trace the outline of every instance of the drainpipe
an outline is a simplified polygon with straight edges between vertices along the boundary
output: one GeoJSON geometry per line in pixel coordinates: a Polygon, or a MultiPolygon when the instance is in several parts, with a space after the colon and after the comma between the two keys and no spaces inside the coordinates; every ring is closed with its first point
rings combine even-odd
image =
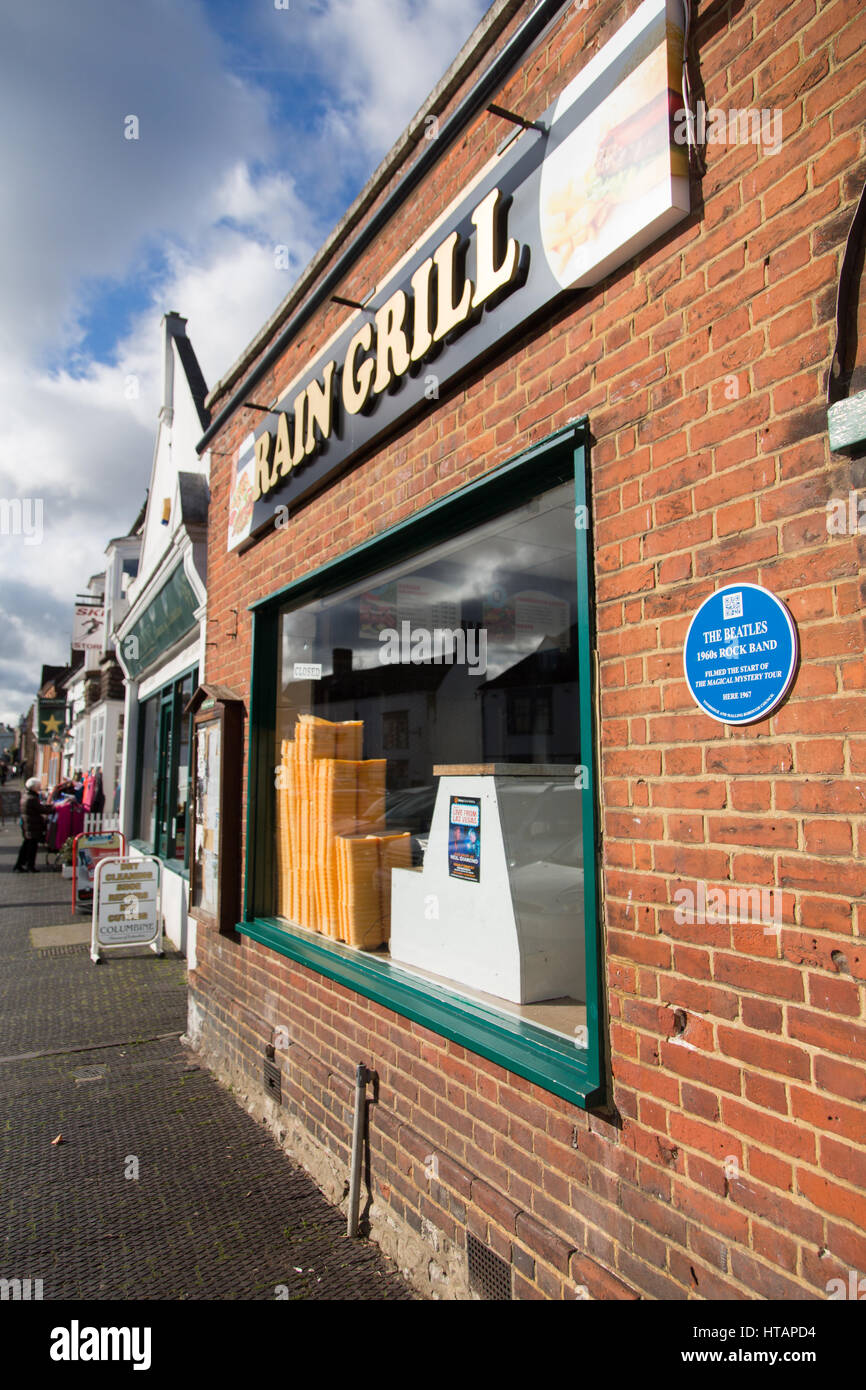
{"type": "Polygon", "coordinates": [[[366,1098],[366,1086],[373,1078],[373,1073],[362,1063],[358,1063],[356,1069],[354,1114],[347,1231],[348,1238],[357,1237],[358,1229],[361,1166],[366,1098]]]}

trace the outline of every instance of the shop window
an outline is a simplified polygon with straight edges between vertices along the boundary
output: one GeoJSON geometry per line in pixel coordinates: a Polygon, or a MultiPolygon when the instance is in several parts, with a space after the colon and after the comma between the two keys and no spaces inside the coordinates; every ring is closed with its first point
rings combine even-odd
{"type": "Polygon", "coordinates": [[[191,766],[190,716],[184,711],[197,685],[197,671],[193,671],[165,687],[142,703],[139,715],[137,807],[134,832],[140,847],[165,859],[178,860],[188,867],[188,825],[191,766]]]}
{"type": "Polygon", "coordinates": [[[105,726],[105,710],[100,710],[92,717],[90,739],[90,750],[89,767],[102,767],[103,761],[105,726]]]}
{"type": "Polygon", "coordinates": [[[130,587],[138,575],[139,563],[138,557],[126,559],[122,562],[120,586],[122,598],[126,598],[130,587]]]}
{"type": "Polygon", "coordinates": [[[187,863],[186,849],[191,771],[190,736],[190,715],[185,711],[198,682],[190,675],[175,688],[174,726],[177,732],[177,752],[176,773],[170,810],[174,839],[174,857],[187,863]]]}
{"type": "Polygon", "coordinates": [[[506,692],[507,725],[509,734],[517,738],[525,738],[535,734],[551,734],[553,730],[553,707],[552,692],[548,686],[535,689],[506,692]]]}
{"type": "Polygon", "coordinates": [[[594,756],[591,721],[589,568],[585,502],[585,452],[576,429],[439,504],[256,610],[254,641],[254,731],[246,918],[241,930],[579,1102],[599,1094],[599,1069],[594,756]]]}
{"type": "Polygon", "coordinates": [[[85,726],[83,717],[81,717],[75,727],[74,763],[76,771],[84,769],[84,752],[85,726]]]}
{"type": "Polygon", "coordinates": [[[159,701],[155,696],[143,703],[139,712],[138,777],[139,785],[134,833],[152,849],[155,840],[156,814],[158,737],[157,720],[159,701]]]}
{"type": "Polygon", "coordinates": [[[120,802],[122,775],[124,728],[124,712],[120,711],[118,718],[114,770],[114,795],[112,809],[113,814],[118,815],[120,808],[120,802]]]}

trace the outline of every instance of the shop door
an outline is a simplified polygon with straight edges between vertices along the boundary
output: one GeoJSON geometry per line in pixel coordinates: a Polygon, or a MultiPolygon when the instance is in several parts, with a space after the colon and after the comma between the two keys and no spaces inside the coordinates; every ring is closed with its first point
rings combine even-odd
{"type": "Polygon", "coordinates": [[[170,777],[165,774],[172,768],[173,748],[173,723],[171,702],[166,702],[161,707],[160,713],[159,764],[160,771],[157,816],[156,854],[162,857],[167,857],[169,853],[172,808],[170,790],[170,777]]]}

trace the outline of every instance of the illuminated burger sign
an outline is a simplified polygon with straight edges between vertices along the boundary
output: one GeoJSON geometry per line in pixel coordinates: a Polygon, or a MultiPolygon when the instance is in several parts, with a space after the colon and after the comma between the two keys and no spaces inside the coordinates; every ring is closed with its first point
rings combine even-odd
{"type": "Polygon", "coordinates": [[[594,284],[683,218],[689,210],[687,154],[673,138],[673,116],[681,107],[682,36],[680,0],[647,0],[574,80],[535,127],[523,130],[487,165],[459,199],[394,268],[361,309],[355,309],[312,364],[293,381],[276,407],[244,441],[235,457],[229,511],[229,548],[235,547],[273,523],[276,505],[291,506],[395,425],[420,410],[565,291],[594,284]]]}

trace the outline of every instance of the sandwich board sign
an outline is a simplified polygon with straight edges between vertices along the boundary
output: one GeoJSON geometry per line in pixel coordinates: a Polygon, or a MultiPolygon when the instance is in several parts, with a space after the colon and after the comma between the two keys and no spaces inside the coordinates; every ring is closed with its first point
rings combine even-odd
{"type": "Polygon", "coordinates": [[[158,956],[163,954],[160,890],[160,861],[153,857],[139,858],[117,858],[103,860],[96,866],[90,958],[97,964],[103,950],[147,944],[158,956]]]}
{"type": "Polygon", "coordinates": [[[75,836],[73,843],[73,892],[72,899],[73,911],[86,915],[92,913],[96,869],[99,863],[106,858],[116,858],[126,850],[126,839],[120,831],[101,832],[82,832],[75,836]]]}

